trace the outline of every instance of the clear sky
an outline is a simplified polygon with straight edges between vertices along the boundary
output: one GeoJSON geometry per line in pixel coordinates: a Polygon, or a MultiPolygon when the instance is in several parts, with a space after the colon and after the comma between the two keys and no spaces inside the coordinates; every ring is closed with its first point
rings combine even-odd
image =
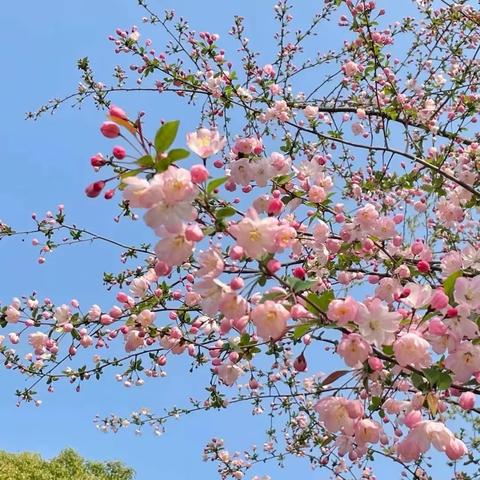
{"type": "MultiPolygon", "coordinates": [[[[33,110],[50,99],[74,91],[79,78],[75,60],[88,55],[100,78],[109,79],[117,59],[107,38],[118,27],[127,28],[135,24],[140,26],[143,13],[134,0],[84,0],[76,2],[61,0],[22,0],[18,2],[5,2],[0,13],[3,40],[1,48],[2,72],[0,93],[3,112],[0,133],[3,183],[0,192],[0,219],[19,227],[28,226],[31,213],[54,210],[59,203],[65,204],[68,218],[74,223],[121,240],[145,235],[141,240],[152,241],[150,230],[140,224],[127,232],[111,220],[115,213],[114,203],[85,199],[83,188],[96,178],[89,164],[89,157],[99,151],[108,151],[112,144],[99,135],[98,128],[104,116],[89,104],[79,112],[67,107],[36,122],[24,120],[26,111],[33,110]]],[[[27,386],[18,374],[1,370],[0,415],[3,433],[0,437],[0,448],[11,451],[32,450],[50,458],[69,445],[91,459],[119,459],[136,469],[138,480],[169,478],[185,480],[195,477],[215,478],[214,465],[201,462],[202,447],[207,441],[220,433],[235,448],[262,442],[266,418],[250,418],[249,409],[235,408],[229,413],[200,415],[178,421],[169,428],[166,435],[158,439],[149,429],[138,439],[131,429],[118,434],[102,434],[95,429],[92,420],[95,414],[117,413],[125,415],[143,406],[156,411],[173,405],[184,406],[189,395],[204,397],[202,377],[185,375],[185,365],[169,369],[168,378],[147,382],[144,387],[127,390],[106,374],[102,383],[87,382],[79,395],[67,384],[59,385],[54,395],[42,392],[43,405],[39,408],[29,406],[15,407],[14,389],[27,386]]],[[[6,238],[0,245],[0,298],[5,303],[13,297],[37,291],[40,297],[48,296],[60,304],[76,297],[86,309],[93,302],[108,306],[112,299],[103,289],[101,282],[103,270],[120,271],[119,252],[101,244],[61,249],[49,257],[43,267],[35,263],[39,252],[28,243],[6,238]]],[[[234,14],[245,14],[250,35],[261,49],[271,44],[272,27],[266,20],[272,17],[273,2],[244,1],[238,2],[176,0],[151,3],[158,10],[175,7],[178,13],[188,17],[194,29],[218,32],[224,39],[234,14]]],[[[154,126],[161,118],[177,119],[178,102],[161,98],[131,96],[117,99],[130,112],[145,110],[154,126]]],[[[304,479],[315,478],[306,465],[299,462],[304,479]]],[[[196,127],[197,118],[185,123],[183,128],[192,129],[196,127]]],[[[165,38],[158,32],[151,37],[160,45],[165,38]]],[[[286,471],[274,477],[279,479],[291,477],[286,471]]]]}
{"type": "MultiPolygon", "coordinates": [[[[113,203],[89,200],[83,196],[84,187],[96,178],[89,164],[89,157],[98,151],[107,151],[112,146],[97,133],[104,116],[88,103],[80,112],[66,107],[53,116],[47,115],[37,122],[25,121],[25,112],[34,109],[51,98],[73,92],[79,79],[75,63],[79,57],[89,56],[100,78],[109,80],[117,59],[107,38],[118,27],[127,28],[135,24],[140,26],[143,13],[134,0],[82,0],[75,2],[63,0],[5,2],[0,15],[2,29],[0,97],[3,112],[0,133],[3,186],[0,190],[0,218],[13,226],[27,227],[31,211],[42,213],[64,203],[70,221],[100,233],[120,239],[153,240],[148,229],[139,224],[134,229],[116,225],[112,220],[115,210],[113,203]]],[[[202,375],[186,376],[186,365],[179,362],[167,378],[146,382],[145,386],[128,390],[113,380],[108,372],[101,383],[87,382],[79,395],[68,385],[59,385],[55,394],[42,393],[43,405],[39,409],[32,406],[15,407],[14,389],[24,386],[23,379],[17,374],[1,370],[0,411],[2,430],[0,448],[11,451],[32,450],[50,458],[69,445],[91,459],[120,459],[137,470],[137,480],[164,479],[215,478],[214,466],[200,462],[203,444],[215,435],[222,435],[235,448],[262,442],[267,419],[260,417],[251,418],[248,408],[234,407],[231,412],[202,414],[171,424],[165,436],[157,439],[149,429],[138,439],[131,429],[118,434],[100,434],[91,422],[95,414],[118,413],[124,415],[144,406],[156,411],[173,405],[184,406],[189,395],[202,396],[202,375]]],[[[38,252],[26,242],[9,239],[0,242],[0,298],[7,303],[11,297],[38,291],[40,297],[49,296],[57,303],[66,303],[75,296],[86,309],[92,303],[101,303],[107,308],[112,297],[104,291],[101,281],[103,270],[119,271],[118,251],[100,244],[60,249],[42,267],[36,263],[38,252]]],[[[178,13],[188,18],[195,29],[220,33],[224,39],[234,14],[243,14],[247,19],[248,35],[265,55],[265,64],[274,60],[268,56],[273,26],[272,0],[217,1],[157,0],[150,3],[158,11],[174,7],[178,13]]],[[[117,99],[130,112],[145,110],[154,125],[161,118],[178,118],[178,101],[160,97],[132,96],[117,99]]],[[[327,478],[311,472],[306,464],[294,460],[290,465],[302,479],[327,478]]],[[[322,2],[297,2],[296,15],[305,18],[322,2]]],[[[194,129],[198,121],[182,114],[185,118],[184,129],[194,129]]],[[[276,480],[291,478],[291,469],[273,475],[276,480]]],[[[160,46],[165,37],[159,31],[151,37],[160,46]]]]}

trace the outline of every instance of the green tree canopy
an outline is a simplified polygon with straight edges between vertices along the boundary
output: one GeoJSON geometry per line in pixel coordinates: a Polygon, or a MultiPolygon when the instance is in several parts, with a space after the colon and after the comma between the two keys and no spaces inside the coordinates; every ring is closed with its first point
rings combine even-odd
{"type": "Polygon", "coordinates": [[[0,451],[0,480],[132,480],[135,474],[133,470],[127,467],[120,462],[115,461],[109,462],[99,462],[86,460],[72,449],[65,449],[56,457],[50,460],[43,460],[39,454],[26,452],[22,453],[12,453],[0,451]]]}

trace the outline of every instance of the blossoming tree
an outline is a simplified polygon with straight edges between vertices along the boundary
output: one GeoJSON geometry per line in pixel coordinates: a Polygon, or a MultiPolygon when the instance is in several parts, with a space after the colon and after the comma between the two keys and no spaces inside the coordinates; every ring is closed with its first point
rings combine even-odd
{"type": "Polygon", "coordinates": [[[196,32],[172,11],[157,15],[143,0],[137,0],[145,13],[144,22],[158,27],[167,40],[157,47],[135,27],[110,36],[116,53],[133,59],[128,67],[115,66],[116,85],[98,81],[86,57],[78,62],[83,78],[76,94],[52,101],[29,116],[35,118],[66,103],[91,100],[109,113],[99,132],[113,141],[111,152],[93,155],[90,162],[98,177],[84,191],[95,202],[116,199],[119,204],[118,218],[137,220],[141,215],[146,228],[136,225],[145,242],[131,246],[68,223],[63,209],[34,219],[35,227],[27,233],[1,223],[0,237],[32,234],[43,263],[47,253],[62,245],[86,241],[108,242],[123,249],[124,271],[104,275],[113,303],[81,310],[77,299],[68,305],[31,296],[14,299],[0,310],[0,322],[4,332],[0,350],[6,366],[32,378],[32,387],[18,392],[19,401],[37,401],[33,387],[65,380],[76,385],[112,372],[128,387],[165,374],[178,355],[189,357],[193,366],[204,371],[208,395],[161,415],[142,410],[129,418],[113,416],[97,420],[100,430],[115,430],[132,423],[162,432],[169,418],[200,410],[225,409],[238,402],[250,403],[256,415],[266,410],[284,423],[282,429],[269,429],[264,449],[234,454],[217,438],[204,447],[205,459],[216,461],[221,479],[253,476],[257,462],[285,462],[288,456],[298,456],[335,478],[375,479],[375,463],[380,457],[392,460],[406,478],[428,479],[432,451],[452,468],[451,479],[478,478],[478,443],[470,427],[477,422],[476,396],[480,393],[480,236],[478,210],[480,203],[480,151],[476,128],[480,106],[479,84],[480,12],[463,0],[420,0],[404,3],[405,16],[387,12],[373,0],[326,0],[309,23],[294,31],[294,8],[282,0],[273,7],[279,27],[274,39],[277,51],[269,62],[261,62],[246,36],[243,17],[236,17],[229,33],[238,43],[238,51],[226,52],[218,33],[196,32]],[[183,139],[177,118],[165,119],[157,131],[146,132],[144,113],[125,112],[118,97],[134,90],[178,97],[178,105],[195,115],[196,128],[183,139]],[[339,32],[326,48],[321,39],[326,24],[339,32]],[[134,74],[134,84],[128,84],[127,67],[134,74]]]}

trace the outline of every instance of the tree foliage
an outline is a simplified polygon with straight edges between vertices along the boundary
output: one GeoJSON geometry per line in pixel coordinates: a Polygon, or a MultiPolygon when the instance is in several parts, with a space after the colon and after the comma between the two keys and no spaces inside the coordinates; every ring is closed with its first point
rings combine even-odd
{"type": "Polygon", "coordinates": [[[134,476],[134,471],[119,462],[103,462],[89,461],[84,459],[72,449],[65,449],[57,456],[49,460],[42,459],[40,455],[33,453],[10,453],[4,451],[0,452],[0,480],[6,480],[119,480],[133,480],[134,476]]]}

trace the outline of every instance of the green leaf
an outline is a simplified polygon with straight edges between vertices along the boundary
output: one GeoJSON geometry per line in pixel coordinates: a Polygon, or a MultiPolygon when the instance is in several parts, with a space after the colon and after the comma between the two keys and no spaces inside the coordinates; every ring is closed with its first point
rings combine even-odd
{"type": "Polygon", "coordinates": [[[394,354],[393,347],[392,345],[384,345],[383,347],[383,351],[385,354],[390,356],[394,354]]]}
{"type": "Polygon", "coordinates": [[[180,121],[172,121],[164,124],[160,127],[155,136],[155,140],[154,142],[157,152],[165,152],[172,144],[176,138],[179,126],[180,121]]]}
{"type": "Polygon", "coordinates": [[[317,283],[316,281],[308,280],[302,280],[295,277],[288,277],[286,280],[289,285],[294,292],[299,292],[307,290],[317,283]]]}
{"type": "Polygon", "coordinates": [[[434,386],[438,380],[441,374],[441,373],[437,368],[433,367],[423,370],[423,372],[425,376],[432,386],[434,386]]]}
{"type": "Polygon", "coordinates": [[[217,219],[220,219],[232,216],[236,214],[237,213],[235,209],[232,207],[226,206],[228,207],[223,207],[216,210],[216,215],[217,219]]]}
{"type": "Polygon", "coordinates": [[[310,331],[312,325],[308,323],[297,326],[294,330],[293,333],[293,338],[294,340],[298,340],[303,337],[306,333],[310,331]]]}
{"type": "Polygon", "coordinates": [[[420,375],[416,373],[413,373],[411,377],[412,384],[418,389],[422,391],[426,388],[428,388],[428,384],[426,383],[424,378],[420,375]]]}
{"type": "Polygon", "coordinates": [[[270,292],[265,294],[260,301],[260,303],[263,303],[268,300],[276,300],[285,296],[285,294],[281,292],[277,292],[273,291],[275,292],[270,292]]]}
{"type": "Polygon", "coordinates": [[[176,161],[181,160],[187,158],[190,154],[189,150],[178,148],[180,149],[173,149],[169,151],[167,158],[170,164],[176,161]]]}
{"type": "Polygon", "coordinates": [[[444,282],[443,286],[445,294],[449,297],[451,304],[454,300],[453,297],[453,293],[456,280],[463,275],[463,271],[458,271],[449,275],[444,282]]]}
{"type": "Polygon", "coordinates": [[[251,343],[250,336],[248,333],[244,333],[240,338],[239,346],[243,346],[248,345],[251,343]]]}
{"type": "Polygon", "coordinates": [[[312,292],[307,295],[307,299],[309,303],[307,303],[306,308],[312,313],[318,313],[318,309],[319,310],[325,313],[328,309],[330,302],[335,298],[333,290],[328,290],[319,295],[312,292]]]}
{"type": "Polygon", "coordinates": [[[452,378],[448,373],[444,372],[443,372],[441,373],[440,373],[439,377],[436,382],[436,385],[437,389],[441,390],[445,390],[449,388],[452,384],[452,378]]]}
{"type": "Polygon", "coordinates": [[[371,403],[368,408],[370,411],[374,411],[378,409],[381,405],[382,401],[381,397],[377,396],[373,396],[371,400],[371,403]]]}
{"type": "Polygon", "coordinates": [[[217,188],[223,184],[227,181],[228,177],[220,177],[209,182],[206,189],[207,193],[210,194],[217,188]]]}
{"type": "Polygon", "coordinates": [[[150,155],[145,155],[141,157],[135,162],[141,167],[153,167],[154,163],[154,160],[152,156],[150,155]]]}
{"type": "Polygon", "coordinates": [[[158,158],[157,159],[155,163],[155,168],[156,172],[160,173],[166,171],[170,165],[171,163],[170,161],[169,163],[168,157],[160,158],[162,157],[158,158]]]}

